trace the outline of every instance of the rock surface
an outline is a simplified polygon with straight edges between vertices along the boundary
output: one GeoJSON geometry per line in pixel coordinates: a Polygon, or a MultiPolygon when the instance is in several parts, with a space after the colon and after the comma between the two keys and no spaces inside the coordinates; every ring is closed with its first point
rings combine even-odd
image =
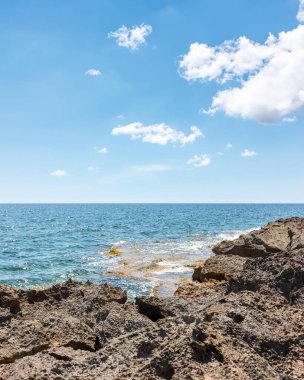
{"type": "Polygon", "coordinates": [[[268,224],[259,230],[253,231],[245,235],[241,235],[238,239],[231,241],[224,241],[220,243],[213,248],[213,252],[216,254],[228,254],[239,255],[245,257],[255,257],[266,256],[280,252],[288,252],[303,248],[304,248],[304,218],[290,218],[288,219],[282,219],[268,224]]]}
{"type": "Polygon", "coordinates": [[[293,218],[271,223],[260,230],[252,232],[232,242],[220,243],[215,249],[216,255],[207,260],[203,266],[195,270],[192,283],[184,284],[178,289],[173,297],[162,299],[154,297],[139,297],[133,302],[127,302],[126,292],[109,285],[82,284],[70,281],[46,289],[23,291],[4,286],[0,287],[0,379],[43,379],[47,380],[80,379],[164,379],[215,380],[219,379],[270,380],[298,380],[304,378],[304,219],[293,218]]]}

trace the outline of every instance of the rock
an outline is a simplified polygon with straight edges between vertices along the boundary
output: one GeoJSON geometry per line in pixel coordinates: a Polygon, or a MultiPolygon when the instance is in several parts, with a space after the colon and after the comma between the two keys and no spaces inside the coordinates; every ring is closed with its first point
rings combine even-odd
{"type": "Polygon", "coordinates": [[[196,281],[202,282],[215,281],[226,281],[230,278],[235,276],[237,273],[241,273],[243,269],[244,263],[246,262],[246,258],[241,257],[237,256],[225,255],[219,256],[211,257],[205,262],[203,266],[195,268],[192,278],[196,281]]]}
{"type": "Polygon", "coordinates": [[[245,257],[255,257],[266,256],[280,252],[288,252],[303,248],[304,248],[304,218],[290,218],[288,219],[281,219],[275,222],[271,222],[266,226],[258,230],[253,231],[245,235],[241,235],[238,239],[230,241],[224,241],[218,244],[213,248],[213,252],[218,255],[221,254],[228,254],[237,255],[245,257]]]}
{"type": "Polygon", "coordinates": [[[0,380],[44,379],[49,380],[110,380],[138,379],[213,380],[217,379],[238,380],[299,380],[304,378],[304,250],[301,246],[303,241],[303,219],[293,218],[272,223],[260,231],[266,230],[258,240],[259,231],[251,233],[229,244],[229,251],[211,257],[195,271],[193,283],[185,283],[179,287],[173,297],[162,299],[155,297],[139,297],[133,302],[126,302],[126,292],[109,285],[83,284],[71,281],[48,288],[23,291],[0,286],[0,380]]]}
{"type": "Polygon", "coordinates": [[[12,363],[23,357],[36,354],[52,347],[70,347],[94,352],[99,340],[93,327],[100,307],[109,302],[124,303],[126,299],[126,292],[107,284],[103,285],[82,284],[71,280],[42,290],[17,291],[8,287],[0,287],[0,304],[11,308],[15,314],[16,304],[22,312],[13,319],[5,317],[9,323],[5,323],[0,329],[0,364],[12,363]]]}
{"type": "Polygon", "coordinates": [[[16,314],[20,311],[20,307],[19,294],[17,290],[12,288],[8,286],[0,286],[0,307],[3,308],[9,308],[9,309],[12,314],[16,314]]]}

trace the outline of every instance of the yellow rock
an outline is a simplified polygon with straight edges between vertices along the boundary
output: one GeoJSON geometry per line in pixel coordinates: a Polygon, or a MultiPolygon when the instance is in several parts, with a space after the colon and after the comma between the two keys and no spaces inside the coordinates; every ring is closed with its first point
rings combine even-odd
{"type": "Polygon", "coordinates": [[[113,247],[108,251],[109,256],[110,255],[122,255],[122,252],[117,249],[113,247]]]}

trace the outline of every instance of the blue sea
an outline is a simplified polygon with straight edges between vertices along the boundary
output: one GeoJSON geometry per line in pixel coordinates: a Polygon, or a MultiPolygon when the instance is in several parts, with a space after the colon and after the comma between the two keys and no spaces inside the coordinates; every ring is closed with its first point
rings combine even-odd
{"type": "Polygon", "coordinates": [[[0,206],[0,283],[25,288],[48,285],[64,281],[70,278],[98,283],[110,282],[127,290],[130,297],[148,294],[158,289],[160,295],[169,295],[179,283],[191,277],[193,270],[192,266],[210,256],[212,246],[221,240],[236,238],[242,233],[258,228],[270,221],[285,217],[298,216],[304,217],[304,204],[14,204],[4,205],[0,206]],[[115,248],[117,254],[109,254],[110,248],[115,248]]]}

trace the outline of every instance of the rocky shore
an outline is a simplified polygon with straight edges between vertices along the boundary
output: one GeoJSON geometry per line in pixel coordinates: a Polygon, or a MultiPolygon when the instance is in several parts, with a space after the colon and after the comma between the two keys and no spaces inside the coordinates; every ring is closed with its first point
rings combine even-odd
{"type": "Polygon", "coordinates": [[[19,290],[6,286],[0,286],[0,379],[52,379],[56,380],[75,379],[186,379],[199,380],[237,379],[293,380],[304,379],[304,218],[290,218],[270,223],[261,229],[240,237],[236,240],[223,242],[214,247],[214,255],[194,271],[193,282],[181,285],[173,297],[162,299],[154,297],[139,297],[133,302],[127,302],[127,294],[121,289],[108,285],[100,285],[70,281],[44,289],[19,290]]]}

